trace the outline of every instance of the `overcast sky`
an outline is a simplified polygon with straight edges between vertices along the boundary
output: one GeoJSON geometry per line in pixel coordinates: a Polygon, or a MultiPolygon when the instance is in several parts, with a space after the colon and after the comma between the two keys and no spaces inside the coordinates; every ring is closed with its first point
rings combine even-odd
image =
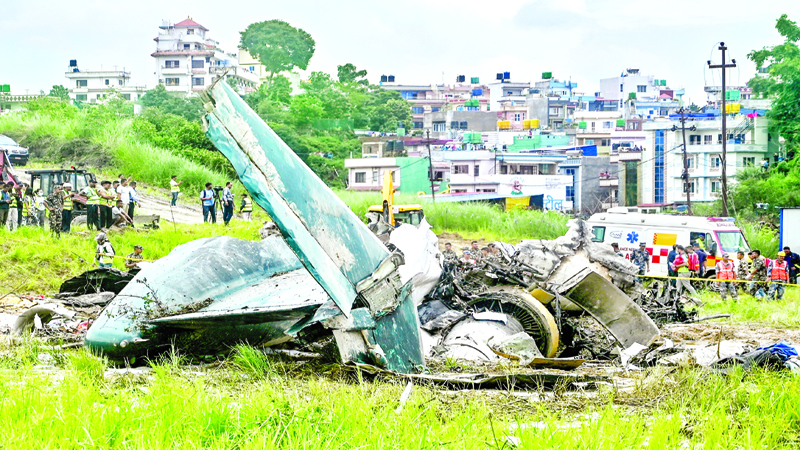
{"type": "Polygon", "coordinates": [[[189,16],[210,30],[211,36],[225,48],[236,48],[240,31],[253,22],[280,18],[308,32],[316,40],[316,52],[308,69],[336,73],[336,65],[350,62],[368,71],[369,81],[377,83],[381,74],[396,75],[398,83],[452,82],[459,73],[489,83],[497,72],[510,71],[513,81],[537,81],[543,71],[551,71],[556,78],[578,81],[578,91],[591,94],[599,90],[599,79],[617,76],[626,68],[634,67],[658,79],[665,79],[672,89],[686,88],[688,98],[704,104],[703,85],[719,84],[719,69],[713,73],[704,67],[707,59],[721,60],[715,44],[723,40],[740,67],[729,72],[730,84],[743,84],[753,75],[754,65],[745,57],[749,51],[783,42],[774,27],[776,19],[785,12],[795,21],[800,20],[800,0],[571,0],[515,0],[493,1],[453,0],[342,1],[302,0],[161,1],[141,0],[130,2],[95,0],[5,0],[0,17],[0,84],[10,84],[14,93],[48,91],[53,84],[66,84],[65,73],[69,59],[77,59],[82,70],[112,69],[116,66],[131,71],[134,83],[155,86],[155,62],[151,56],[162,19],[177,22],[189,16]]]}

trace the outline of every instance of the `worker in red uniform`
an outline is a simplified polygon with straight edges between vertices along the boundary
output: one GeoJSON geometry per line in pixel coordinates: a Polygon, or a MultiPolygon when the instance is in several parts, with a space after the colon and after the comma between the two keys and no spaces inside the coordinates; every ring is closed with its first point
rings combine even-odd
{"type": "Polygon", "coordinates": [[[735,271],[735,264],[730,258],[728,253],[723,253],[722,258],[723,259],[716,264],[716,272],[718,281],[718,287],[723,301],[726,301],[726,295],[729,290],[735,302],[738,298],[738,293],[734,282],[729,280],[736,280],[735,271]]]}
{"type": "Polygon", "coordinates": [[[767,270],[767,275],[769,283],[768,297],[774,300],[782,300],[785,289],[785,283],[788,283],[789,277],[789,269],[788,264],[785,260],[785,252],[779,252],[777,259],[771,261],[767,270]]]}

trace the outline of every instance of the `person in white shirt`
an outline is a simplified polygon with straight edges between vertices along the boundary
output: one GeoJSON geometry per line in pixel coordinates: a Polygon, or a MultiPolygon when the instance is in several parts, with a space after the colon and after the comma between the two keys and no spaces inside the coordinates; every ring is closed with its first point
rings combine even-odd
{"type": "Polygon", "coordinates": [[[136,190],[137,185],[136,181],[130,182],[129,192],[130,202],[127,211],[128,215],[131,219],[134,217],[134,213],[135,207],[139,205],[139,201],[138,194],[136,190]]]}
{"type": "Polygon", "coordinates": [[[119,185],[116,190],[118,195],[118,199],[123,203],[123,210],[127,213],[130,202],[130,188],[128,184],[128,179],[122,178],[119,185]]]}
{"type": "Polygon", "coordinates": [[[134,226],[132,221],[125,210],[122,201],[118,199],[116,206],[112,207],[112,227],[116,226],[121,227],[126,226],[127,223],[132,227],[134,226]]]}

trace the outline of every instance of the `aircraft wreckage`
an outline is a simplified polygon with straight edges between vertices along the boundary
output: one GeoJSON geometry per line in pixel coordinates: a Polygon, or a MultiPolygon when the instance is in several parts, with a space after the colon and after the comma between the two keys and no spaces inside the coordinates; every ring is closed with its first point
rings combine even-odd
{"type": "Polygon", "coordinates": [[[500,244],[503,260],[466,272],[442,264],[436,237],[427,226],[402,225],[393,231],[387,246],[326,186],[226,83],[216,83],[202,93],[207,113],[204,119],[207,135],[232,164],[254,201],[266,210],[282,234],[256,242],[220,237],[197,240],[180,246],[140,271],[104,310],[86,334],[86,345],[119,362],[149,359],[174,347],[187,354],[214,355],[242,342],[257,345],[272,345],[291,341],[309,343],[333,335],[343,361],[406,373],[418,372],[431,354],[489,360],[508,353],[532,360],[556,357],[577,334],[566,320],[573,310],[585,317],[587,312],[623,347],[649,344],[659,333],[654,321],[620,288],[634,289],[635,267],[601,245],[592,243],[582,221],[572,221],[569,233],[553,241],[526,241],[515,247],[500,244]]]}

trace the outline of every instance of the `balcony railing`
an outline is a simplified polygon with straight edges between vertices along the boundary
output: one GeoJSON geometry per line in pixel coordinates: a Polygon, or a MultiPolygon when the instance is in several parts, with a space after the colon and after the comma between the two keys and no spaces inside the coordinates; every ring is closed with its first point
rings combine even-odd
{"type": "Polygon", "coordinates": [[[601,177],[599,181],[600,187],[615,187],[619,186],[619,178],[617,177],[601,177]]]}

